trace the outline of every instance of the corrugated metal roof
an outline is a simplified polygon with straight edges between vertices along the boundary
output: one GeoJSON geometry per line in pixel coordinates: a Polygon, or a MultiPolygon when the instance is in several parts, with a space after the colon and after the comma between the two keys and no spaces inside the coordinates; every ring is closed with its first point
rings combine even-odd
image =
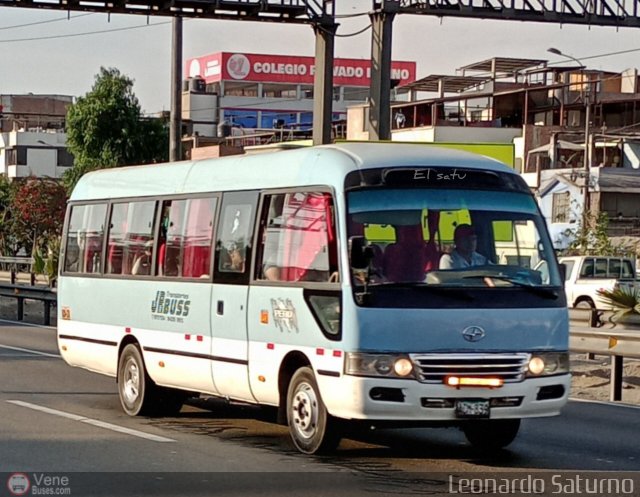
{"type": "Polygon", "coordinates": [[[512,74],[526,69],[535,67],[547,63],[548,61],[544,59],[506,58],[508,57],[496,57],[464,66],[458,69],[460,71],[482,71],[490,74],[494,69],[498,73],[512,74]]]}
{"type": "Polygon", "coordinates": [[[467,89],[481,84],[491,80],[489,77],[466,76],[444,75],[430,75],[402,87],[403,90],[409,90],[431,92],[439,92],[442,84],[442,92],[447,93],[460,92],[467,89]]]}

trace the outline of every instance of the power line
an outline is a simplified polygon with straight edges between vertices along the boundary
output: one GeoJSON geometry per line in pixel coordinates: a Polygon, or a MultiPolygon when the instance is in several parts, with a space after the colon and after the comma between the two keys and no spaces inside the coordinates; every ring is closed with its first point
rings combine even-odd
{"type": "Polygon", "coordinates": [[[337,31],[334,35],[334,32],[325,28],[321,25],[318,25],[317,28],[329,34],[339,38],[345,38],[349,37],[356,36],[363,33],[368,30],[372,27],[372,24],[370,24],[355,32],[347,34],[338,34],[337,31]]]}
{"type": "Polygon", "coordinates": [[[372,28],[372,24],[370,24],[355,32],[347,34],[340,34],[336,33],[335,37],[339,37],[344,38],[356,36],[363,33],[372,28]]]}
{"type": "Polygon", "coordinates": [[[47,20],[34,22],[25,24],[9,26],[0,27],[0,31],[21,28],[50,23],[64,21],[70,21],[70,20],[96,14],[92,12],[88,13],[81,14],[71,17],[58,18],[54,19],[47,20]]]}
{"type": "Polygon", "coordinates": [[[134,26],[104,30],[80,33],[76,33],[61,35],[55,35],[39,37],[16,39],[0,40],[0,43],[11,43],[35,41],[69,38],[76,37],[100,34],[138,29],[159,26],[169,24],[173,21],[167,21],[163,22],[155,23],[141,26],[134,26]]]}
{"type": "Polygon", "coordinates": [[[365,16],[369,16],[369,12],[359,12],[361,13],[347,14],[338,14],[334,16],[336,19],[347,18],[353,18],[365,16]]]}

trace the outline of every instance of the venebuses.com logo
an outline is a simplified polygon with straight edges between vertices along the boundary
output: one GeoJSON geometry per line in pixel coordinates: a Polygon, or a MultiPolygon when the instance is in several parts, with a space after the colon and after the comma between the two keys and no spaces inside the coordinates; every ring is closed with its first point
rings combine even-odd
{"type": "Polygon", "coordinates": [[[7,482],[7,488],[12,496],[36,495],[71,495],[70,480],[69,476],[47,474],[43,473],[34,473],[29,476],[25,473],[17,472],[9,475],[7,482]]]}
{"type": "Polygon", "coordinates": [[[21,496],[27,494],[31,486],[30,481],[27,475],[23,473],[14,473],[9,476],[7,483],[7,487],[11,495],[17,496],[21,496]]]}

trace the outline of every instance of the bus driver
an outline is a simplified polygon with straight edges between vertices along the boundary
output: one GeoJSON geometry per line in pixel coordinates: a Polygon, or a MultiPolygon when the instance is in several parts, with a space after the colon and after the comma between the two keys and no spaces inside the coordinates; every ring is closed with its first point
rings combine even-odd
{"type": "Polygon", "coordinates": [[[439,267],[441,269],[460,269],[487,264],[487,258],[476,251],[477,240],[477,236],[472,226],[468,224],[459,224],[454,231],[454,241],[455,247],[451,254],[445,254],[441,257],[439,267]]]}

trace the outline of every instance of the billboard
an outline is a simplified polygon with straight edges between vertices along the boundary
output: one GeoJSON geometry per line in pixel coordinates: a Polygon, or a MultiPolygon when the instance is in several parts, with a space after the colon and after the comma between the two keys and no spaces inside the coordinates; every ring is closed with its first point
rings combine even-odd
{"type": "MultiPolygon", "coordinates": [[[[187,60],[185,69],[186,77],[202,77],[207,84],[224,80],[229,81],[264,82],[294,84],[313,84],[315,72],[315,57],[220,52],[187,60]]],[[[333,74],[334,78],[334,85],[343,86],[370,87],[371,65],[370,60],[335,58],[333,74]]],[[[399,80],[400,85],[411,83],[416,80],[416,63],[404,61],[392,61],[391,79],[399,80]]]]}
{"type": "Polygon", "coordinates": [[[418,144],[431,147],[438,147],[455,149],[486,156],[497,160],[512,168],[515,168],[515,146],[511,143],[494,143],[448,142],[427,142],[405,141],[393,141],[393,143],[397,143],[418,144]]]}

